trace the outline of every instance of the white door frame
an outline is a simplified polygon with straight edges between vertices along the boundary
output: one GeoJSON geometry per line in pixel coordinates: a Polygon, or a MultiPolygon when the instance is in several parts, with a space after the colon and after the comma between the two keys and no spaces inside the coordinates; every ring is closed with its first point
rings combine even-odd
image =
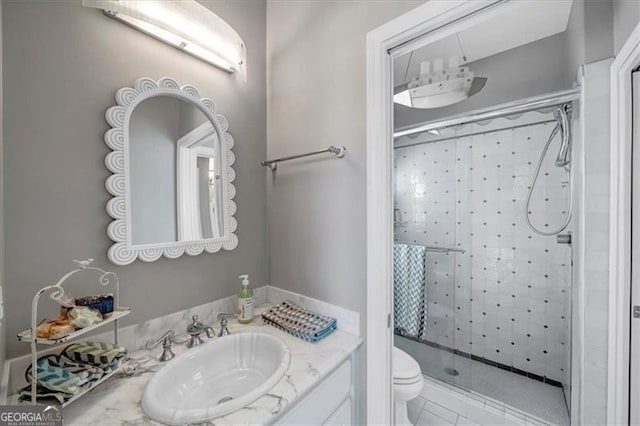
{"type": "Polygon", "coordinates": [[[609,279],[609,332],[607,420],[609,424],[628,424],[629,396],[630,338],[631,304],[631,219],[632,114],[631,72],[640,64],[640,25],[637,25],[611,65],[611,199],[609,279]]]}
{"type": "MultiPolygon", "coordinates": [[[[491,6],[500,5],[510,6],[510,0],[450,0],[446,1],[430,1],[378,28],[367,34],[367,330],[366,338],[367,377],[367,424],[392,424],[392,389],[391,354],[393,333],[391,329],[392,309],[392,251],[393,236],[392,213],[393,209],[392,190],[392,138],[393,130],[392,55],[398,55],[416,47],[411,41],[437,30],[440,37],[452,29],[446,25],[456,23],[458,31],[461,25],[471,25],[475,19],[471,16],[491,6]],[[463,23],[457,22],[466,17],[463,23]]],[[[420,41],[429,44],[425,38],[420,41]]]]}

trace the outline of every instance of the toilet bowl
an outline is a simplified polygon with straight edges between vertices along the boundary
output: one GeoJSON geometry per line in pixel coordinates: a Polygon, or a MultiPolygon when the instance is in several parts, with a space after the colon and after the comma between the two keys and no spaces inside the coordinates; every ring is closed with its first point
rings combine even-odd
{"type": "Polygon", "coordinates": [[[393,393],[395,409],[394,418],[394,425],[412,425],[408,417],[407,402],[417,397],[423,389],[424,382],[420,368],[415,359],[405,352],[395,347],[393,349],[393,393]]]}

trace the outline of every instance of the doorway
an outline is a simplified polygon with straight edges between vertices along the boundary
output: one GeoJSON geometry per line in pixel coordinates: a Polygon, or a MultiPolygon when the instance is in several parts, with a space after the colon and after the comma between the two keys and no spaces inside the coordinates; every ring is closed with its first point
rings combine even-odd
{"type": "MultiPolygon", "coordinates": [[[[393,135],[397,129],[394,125],[393,109],[394,85],[394,60],[413,51],[483,22],[494,13],[507,13],[517,8],[519,2],[501,1],[455,1],[451,2],[430,2],[368,34],[368,165],[367,220],[368,236],[367,354],[367,391],[368,422],[390,424],[392,417],[392,368],[391,349],[394,343],[394,316],[393,271],[394,221],[401,224],[405,221],[401,214],[394,217],[394,160],[393,135]]],[[[445,359],[455,361],[458,355],[472,355],[473,349],[461,350],[450,335],[452,344],[444,345],[439,341],[438,361],[445,359]]],[[[466,372],[439,361],[442,372],[451,371],[451,377],[465,377],[466,372]]],[[[558,365],[557,387],[562,393],[564,366],[558,365]]],[[[568,404],[571,394],[579,390],[579,383],[575,383],[575,389],[568,385],[564,391],[568,404]]],[[[570,365],[571,376],[579,377],[581,365],[577,363],[570,365]]],[[[456,258],[462,255],[451,252],[448,258],[454,258],[449,266],[457,268],[456,258]]],[[[557,358],[572,363],[562,352],[557,358]]],[[[434,263],[437,256],[446,256],[439,251],[432,255],[434,263]]],[[[438,118],[445,121],[452,117],[444,114],[438,118]]],[[[453,332],[465,333],[465,329],[458,331],[454,321],[453,332]]],[[[497,367],[514,366],[501,361],[497,367]]],[[[469,315],[473,315],[474,307],[467,304],[470,309],[469,315]]],[[[546,384],[545,375],[537,375],[542,377],[542,383],[546,384]]],[[[496,328],[495,337],[502,337],[496,328]]],[[[514,293],[502,296],[512,298],[514,293]]],[[[525,370],[515,367],[518,373],[525,370]]],[[[460,305],[451,305],[455,310],[460,305]]],[[[493,358],[488,361],[498,364],[493,358]]],[[[551,88],[549,92],[562,88],[551,88]]],[[[559,322],[561,328],[567,324],[559,322]]],[[[510,346],[513,339],[505,343],[510,346]]],[[[443,332],[447,329],[445,320],[443,332]]],[[[492,106],[501,104],[495,101],[492,106]]],[[[470,328],[469,335],[475,331],[470,328]]],[[[477,368],[486,366],[485,362],[477,368]]],[[[469,256],[475,253],[468,251],[469,256]]],[[[446,123],[440,123],[444,128],[446,123]]]]}
{"type": "Polygon", "coordinates": [[[640,140],[640,74],[638,70],[640,63],[640,24],[630,35],[611,65],[611,203],[609,278],[609,328],[607,422],[611,424],[640,424],[640,407],[632,402],[640,398],[640,326],[635,307],[640,305],[640,239],[640,203],[637,186],[640,175],[640,150],[637,145],[640,140]]]}

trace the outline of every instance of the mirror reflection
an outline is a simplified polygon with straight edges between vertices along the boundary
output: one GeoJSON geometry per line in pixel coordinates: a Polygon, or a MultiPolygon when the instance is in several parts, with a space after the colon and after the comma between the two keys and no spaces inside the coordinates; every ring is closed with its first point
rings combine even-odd
{"type": "Polygon", "coordinates": [[[167,96],[157,96],[145,100],[135,107],[129,123],[129,136],[130,194],[132,245],[165,243],[218,238],[224,235],[220,192],[220,153],[219,138],[212,124],[200,108],[184,100],[167,96]]]}

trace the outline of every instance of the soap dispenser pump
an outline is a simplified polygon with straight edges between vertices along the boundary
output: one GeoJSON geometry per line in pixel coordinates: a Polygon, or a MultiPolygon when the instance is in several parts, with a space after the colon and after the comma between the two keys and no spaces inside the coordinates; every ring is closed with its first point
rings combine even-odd
{"type": "Polygon", "coordinates": [[[254,308],[254,299],[253,290],[249,286],[249,275],[240,275],[238,278],[242,280],[242,286],[238,294],[238,322],[242,324],[247,324],[251,322],[254,316],[253,312],[254,308]]]}

